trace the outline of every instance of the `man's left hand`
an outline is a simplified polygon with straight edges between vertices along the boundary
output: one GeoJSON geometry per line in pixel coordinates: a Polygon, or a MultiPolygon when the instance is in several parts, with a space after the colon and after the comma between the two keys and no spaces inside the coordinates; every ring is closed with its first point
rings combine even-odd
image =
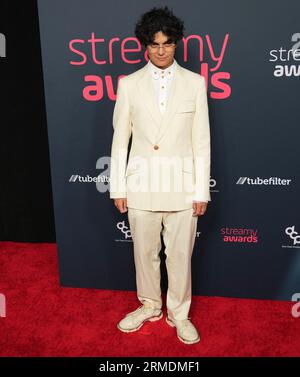
{"type": "Polygon", "coordinates": [[[207,203],[205,202],[195,202],[197,201],[193,202],[193,216],[203,216],[206,211],[207,207],[207,203]]]}

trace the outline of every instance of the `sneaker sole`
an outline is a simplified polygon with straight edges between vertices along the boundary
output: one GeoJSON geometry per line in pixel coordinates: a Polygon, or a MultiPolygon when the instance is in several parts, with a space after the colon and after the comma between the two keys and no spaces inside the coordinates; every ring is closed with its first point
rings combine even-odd
{"type": "Polygon", "coordinates": [[[119,326],[119,324],[117,324],[118,329],[122,331],[123,332],[128,333],[137,331],[142,327],[144,323],[148,321],[153,322],[160,320],[163,316],[163,315],[162,311],[159,316],[155,316],[145,319],[137,328],[131,329],[124,329],[119,326]]]}
{"type": "MultiPolygon", "coordinates": [[[[195,340],[191,341],[187,340],[185,340],[182,338],[177,334],[178,339],[182,342],[186,344],[194,344],[199,342],[200,341],[200,337],[199,337],[195,340]]],[[[169,320],[167,316],[166,318],[166,322],[172,327],[176,327],[174,323],[169,320]]]]}

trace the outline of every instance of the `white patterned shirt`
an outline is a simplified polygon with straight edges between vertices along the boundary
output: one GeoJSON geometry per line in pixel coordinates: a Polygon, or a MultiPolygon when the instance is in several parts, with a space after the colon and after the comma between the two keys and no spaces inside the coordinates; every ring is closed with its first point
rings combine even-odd
{"type": "Polygon", "coordinates": [[[157,99],[161,114],[164,114],[166,108],[167,100],[169,96],[171,83],[174,76],[177,62],[174,58],[172,65],[165,69],[162,69],[155,66],[149,59],[148,64],[149,70],[152,77],[152,81],[154,86],[157,99]]]}

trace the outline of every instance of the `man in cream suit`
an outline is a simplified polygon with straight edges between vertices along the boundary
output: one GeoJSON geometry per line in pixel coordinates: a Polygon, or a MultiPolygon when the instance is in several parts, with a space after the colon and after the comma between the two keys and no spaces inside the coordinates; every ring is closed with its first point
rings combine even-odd
{"type": "Polygon", "coordinates": [[[119,80],[113,118],[114,132],[111,153],[110,196],[121,213],[127,212],[133,241],[136,272],[137,296],[141,304],[136,310],[126,315],[117,325],[122,332],[136,331],[147,321],[155,321],[162,318],[162,305],[160,281],[160,269],[161,231],[164,240],[168,278],[167,305],[167,323],[176,329],[177,336],[183,343],[190,344],[199,342],[200,338],[198,331],[188,316],[192,298],[191,277],[191,259],[195,240],[198,217],[206,212],[207,202],[211,200],[209,187],[210,173],[210,133],[205,77],[180,66],[174,57],[177,44],[183,37],[184,24],[167,8],[154,8],[142,16],[135,29],[136,36],[146,48],[150,60],[144,67],[119,80]],[[127,157],[130,136],[132,141],[128,162],[127,157]]]}

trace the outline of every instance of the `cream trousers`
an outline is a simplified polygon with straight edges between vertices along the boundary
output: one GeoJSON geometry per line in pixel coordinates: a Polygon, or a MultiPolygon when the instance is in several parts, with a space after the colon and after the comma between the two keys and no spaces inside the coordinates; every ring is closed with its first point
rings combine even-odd
{"type": "Polygon", "coordinates": [[[165,246],[166,264],[168,279],[168,286],[166,302],[168,315],[171,319],[180,320],[188,318],[192,295],[191,278],[191,259],[194,246],[197,227],[198,216],[192,216],[193,208],[177,211],[151,211],[128,208],[128,217],[134,248],[134,257],[136,273],[137,296],[140,302],[148,301],[152,307],[162,309],[160,265],[161,261],[159,255],[161,248],[161,230],[165,246]]]}

